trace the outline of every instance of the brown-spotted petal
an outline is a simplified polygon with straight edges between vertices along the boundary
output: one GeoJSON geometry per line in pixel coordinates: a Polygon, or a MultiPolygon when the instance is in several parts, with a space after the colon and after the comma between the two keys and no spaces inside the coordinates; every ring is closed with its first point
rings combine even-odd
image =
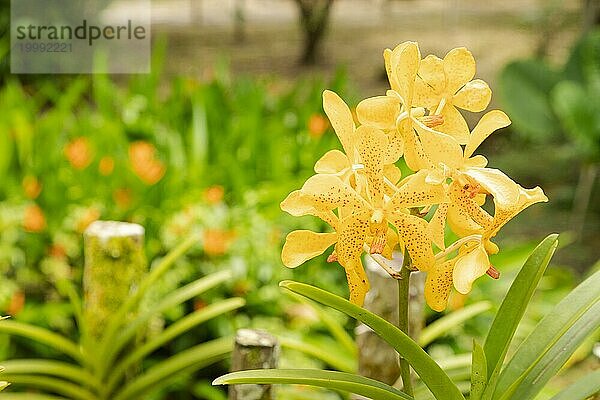
{"type": "Polygon", "coordinates": [[[427,274],[424,290],[425,299],[430,308],[435,311],[440,312],[446,309],[452,286],[452,275],[455,262],[455,258],[435,265],[427,274]]]}
{"type": "Polygon", "coordinates": [[[408,214],[395,212],[388,215],[388,219],[396,228],[399,236],[410,256],[414,267],[422,271],[428,271],[434,265],[435,261],[431,244],[431,240],[428,233],[428,224],[424,219],[408,214]]]}
{"type": "Polygon", "coordinates": [[[455,48],[448,52],[444,58],[444,69],[447,80],[446,90],[450,93],[454,94],[455,93],[468,82],[472,80],[476,71],[476,66],[474,58],[469,50],[463,47],[459,48],[455,48]]]}
{"type": "Polygon", "coordinates": [[[451,104],[446,104],[441,113],[443,117],[443,124],[435,127],[437,131],[444,133],[452,137],[460,144],[466,144],[469,139],[469,128],[462,114],[451,104]]]}
{"type": "Polygon", "coordinates": [[[328,233],[318,233],[307,230],[299,230],[288,233],[282,252],[281,258],[284,265],[290,268],[294,268],[315,257],[323,253],[328,248],[334,244],[337,240],[338,234],[334,232],[328,233]]]}
{"type": "Polygon", "coordinates": [[[329,119],[333,128],[341,143],[346,154],[350,157],[352,157],[354,150],[354,146],[353,139],[355,126],[351,111],[345,102],[334,92],[327,90],[323,91],[323,108],[329,119]]]}

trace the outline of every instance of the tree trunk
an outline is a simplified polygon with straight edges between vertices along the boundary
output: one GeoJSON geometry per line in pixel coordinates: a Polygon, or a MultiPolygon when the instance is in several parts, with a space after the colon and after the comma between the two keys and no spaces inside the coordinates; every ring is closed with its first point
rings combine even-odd
{"type": "Polygon", "coordinates": [[[300,61],[304,65],[312,65],[316,63],[320,46],[327,30],[333,0],[295,0],[300,13],[300,22],[304,38],[302,55],[300,61]]]}

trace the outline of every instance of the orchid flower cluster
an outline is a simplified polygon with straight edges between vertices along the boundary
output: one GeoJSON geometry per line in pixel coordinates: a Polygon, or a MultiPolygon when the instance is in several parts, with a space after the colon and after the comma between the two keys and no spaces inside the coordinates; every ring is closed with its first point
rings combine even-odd
{"type": "Polygon", "coordinates": [[[486,110],[491,98],[491,90],[484,81],[474,78],[476,70],[474,57],[466,48],[454,48],[442,59],[430,54],[422,60],[417,42],[406,42],[383,52],[390,88],[385,95],[365,99],[356,106],[356,122],[350,109],[340,97],[330,90],[323,93],[323,107],[344,150],[330,150],[315,163],[315,174],[305,182],[301,189],[293,191],[281,204],[282,209],[294,216],[313,215],[325,221],[331,228],[331,232],[319,233],[307,230],[297,230],[288,234],[282,253],[282,262],[291,269],[335,246],[327,261],[339,263],[345,269],[352,302],[361,305],[370,287],[362,263],[363,252],[370,254],[393,276],[399,277],[385,262],[398,250],[402,252],[409,268],[426,272],[425,295],[428,305],[435,311],[445,310],[452,287],[462,294],[469,293],[475,280],[486,274],[498,279],[499,273],[490,263],[489,256],[500,250],[491,240],[508,221],[530,205],[547,200],[541,188],[525,189],[499,170],[487,167],[487,159],[481,155],[474,155],[479,145],[493,132],[510,124],[509,117],[499,109],[486,112],[471,132],[459,109],[476,112],[486,110]],[[445,242],[446,225],[459,238],[449,246],[445,242]],[[402,158],[412,173],[404,177],[396,164],[402,158]]]}

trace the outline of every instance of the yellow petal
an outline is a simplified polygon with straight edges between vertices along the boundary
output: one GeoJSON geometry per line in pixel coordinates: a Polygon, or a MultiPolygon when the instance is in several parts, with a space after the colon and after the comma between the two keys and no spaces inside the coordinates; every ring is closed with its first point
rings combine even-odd
{"type": "Polygon", "coordinates": [[[485,81],[478,79],[466,83],[453,97],[452,102],[456,107],[474,112],[479,112],[484,110],[489,104],[492,94],[491,90],[485,81]]]}
{"type": "Polygon", "coordinates": [[[365,201],[349,186],[338,177],[334,175],[324,174],[318,174],[311,177],[306,181],[301,190],[302,194],[310,196],[318,207],[330,210],[339,207],[347,207],[359,209],[368,207],[365,201]]]}
{"type": "Polygon", "coordinates": [[[429,223],[429,231],[432,238],[433,243],[437,246],[442,250],[446,249],[445,248],[445,224],[448,211],[449,207],[449,203],[440,203],[433,216],[429,223]]]}
{"type": "Polygon", "coordinates": [[[398,85],[396,77],[393,71],[391,63],[391,59],[393,51],[390,49],[385,49],[383,53],[384,60],[386,72],[390,83],[390,86],[393,91],[397,91],[398,89],[398,85]]]}
{"type": "Polygon", "coordinates": [[[518,186],[519,193],[517,201],[514,203],[506,205],[497,203],[495,198],[495,210],[493,228],[488,232],[486,232],[486,237],[492,237],[497,233],[499,229],[515,216],[529,206],[539,202],[547,202],[548,200],[543,191],[539,186],[532,189],[526,189],[517,184],[514,184],[518,186]]]}
{"type": "Polygon", "coordinates": [[[458,142],[452,136],[439,132],[427,127],[417,120],[413,120],[416,131],[421,142],[425,154],[432,164],[438,168],[440,163],[452,168],[460,168],[463,163],[463,152],[458,142]]]}
{"type": "Polygon", "coordinates": [[[340,227],[337,244],[335,248],[339,263],[345,268],[351,295],[351,301],[361,305],[368,288],[368,284],[360,258],[367,235],[367,231],[369,226],[369,213],[361,213],[359,214],[352,214],[344,218],[340,222],[340,227]]]}
{"type": "Polygon", "coordinates": [[[338,219],[333,213],[330,208],[324,207],[322,204],[316,203],[312,197],[304,194],[301,191],[297,190],[290,193],[285,200],[281,202],[280,206],[282,210],[294,216],[314,215],[320,218],[336,230],[338,226],[338,219]]]}
{"type": "Polygon", "coordinates": [[[486,273],[490,265],[486,251],[482,246],[479,245],[464,255],[459,255],[453,271],[453,278],[454,286],[459,293],[466,294],[470,292],[474,281],[486,273]]]}
{"type": "Polygon", "coordinates": [[[452,49],[444,58],[444,69],[447,79],[447,85],[446,90],[450,93],[454,93],[468,82],[471,81],[475,74],[476,70],[476,66],[475,61],[470,51],[463,47],[452,49]]]}
{"type": "Polygon", "coordinates": [[[322,156],[316,163],[314,167],[315,172],[321,174],[336,174],[346,169],[351,167],[350,163],[347,156],[342,152],[338,150],[334,149],[329,151],[322,156]]]}
{"type": "Polygon", "coordinates": [[[363,305],[366,294],[369,290],[369,283],[360,257],[347,261],[345,265],[343,265],[345,270],[349,288],[350,301],[359,306],[363,305]]]}
{"type": "Polygon", "coordinates": [[[359,145],[359,152],[361,161],[364,166],[364,172],[368,179],[368,191],[373,207],[377,208],[381,208],[383,204],[384,192],[384,158],[388,142],[387,137],[381,130],[371,127],[363,125],[357,129],[357,134],[361,139],[359,145]]]}
{"type": "Polygon", "coordinates": [[[435,261],[428,232],[428,224],[424,219],[404,213],[391,213],[388,217],[392,224],[396,227],[398,234],[410,256],[414,267],[422,271],[428,271],[434,265],[435,261]]]}
{"type": "Polygon", "coordinates": [[[425,107],[431,110],[439,104],[441,97],[446,85],[446,79],[444,69],[443,60],[433,55],[429,55],[422,60],[421,59],[418,75],[415,82],[415,88],[413,104],[425,107]]]}
{"type": "Polygon", "coordinates": [[[501,128],[508,126],[511,122],[508,116],[503,112],[499,110],[492,110],[484,115],[480,120],[470,135],[464,154],[465,159],[471,157],[480,144],[495,131],[501,128]]]}
{"type": "Polygon", "coordinates": [[[493,224],[493,219],[477,202],[471,195],[469,191],[463,187],[463,185],[457,181],[453,181],[449,187],[448,194],[451,200],[452,204],[457,209],[452,209],[453,214],[449,216],[450,225],[453,231],[458,234],[464,230],[469,230],[473,228],[473,224],[468,221],[472,219],[477,224],[485,229],[489,228],[493,224]],[[459,225],[465,224],[463,226],[455,226],[454,222],[459,225]],[[457,219],[453,219],[456,215],[457,219]]]}
{"type": "Polygon", "coordinates": [[[427,157],[421,143],[412,126],[412,119],[409,118],[402,121],[398,126],[398,134],[401,135],[404,146],[404,159],[408,167],[413,171],[418,171],[422,169],[434,169],[435,167],[427,157]]]}
{"type": "Polygon", "coordinates": [[[396,165],[392,164],[388,164],[384,166],[384,174],[385,178],[393,184],[395,185],[400,181],[402,174],[402,172],[396,165]]]}
{"type": "Polygon", "coordinates": [[[405,178],[395,195],[387,202],[386,209],[387,212],[396,212],[401,209],[416,207],[420,207],[442,203],[446,200],[446,194],[442,185],[431,185],[426,182],[428,174],[428,170],[423,170],[405,178]]]}
{"type": "Polygon", "coordinates": [[[474,167],[476,167],[483,168],[487,166],[488,162],[487,158],[481,155],[477,155],[475,156],[464,160],[464,168],[467,169],[474,167]]]}
{"type": "Polygon", "coordinates": [[[510,206],[518,201],[521,187],[501,171],[497,169],[487,168],[479,168],[475,167],[464,170],[464,174],[470,177],[480,185],[493,196],[495,204],[501,208],[509,208],[510,206]]]}
{"type": "Polygon", "coordinates": [[[433,185],[428,182],[430,171],[426,170],[421,170],[414,174],[406,176],[399,184],[396,195],[391,198],[389,202],[396,208],[405,208],[429,206],[447,201],[446,191],[442,185],[433,185]]]}
{"type": "Polygon", "coordinates": [[[424,290],[425,299],[430,308],[435,311],[439,312],[443,311],[447,307],[448,299],[452,286],[452,275],[455,259],[444,262],[440,264],[436,264],[427,274],[424,290]]]}
{"type": "Polygon", "coordinates": [[[397,91],[404,101],[404,108],[408,110],[411,107],[414,88],[414,83],[419,67],[421,57],[417,42],[404,42],[396,47],[392,52],[390,60],[392,72],[398,86],[397,91]]]}
{"type": "Polygon", "coordinates": [[[327,248],[336,243],[338,235],[334,232],[330,233],[317,233],[307,230],[298,230],[292,232],[287,235],[285,243],[282,250],[281,258],[284,265],[290,268],[294,268],[300,265],[306,261],[315,257],[323,253],[327,248]]]}
{"type": "Polygon", "coordinates": [[[473,220],[464,209],[455,205],[451,204],[448,211],[447,220],[448,224],[453,232],[457,235],[461,237],[468,236],[474,234],[483,234],[483,228],[475,222],[473,220]]]}
{"type": "Polygon", "coordinates": [[[391,129],[395,129],[396,121],[400,112],[400,101],[398,97],[384,96],[376,96],[361,101],[356,107],[356,111],[358,119],[361,124],[369,125],[379,129],[383,129],[387,130],[391,129]]]}
{"type": "Polygon", "coordinates": [[[393,257],[393,252],[395,248],[399,243],[399,239],[397,233],[391,228],[389,226],[387,231],[386,238],[386,242],[384,250],[381,255],[387,258],[391,260],[393,257]]]}
{"type": "Polygon", "coordinates": [[[446,104],[441,113],[444,119],[444,123],[436,127],[436,130],[451,136],[460,144],[466,144],[469,139],[469,128],[462,114],[451,104],[446,104]]]}
{"type": "Polygon", "coordinates": [[[399,160],[399,158],[403,155],[404,151],[404,140],[401,134],[394,130],[388,136],[388,147],[386,150],[385,160],[385,164],[392,164],[399,160]]]}
{"type": "Polygon", "coordinates": [[[354,150],[353,136],[355,127],[351,111],[344,101],[335,93],[326,89],[323,93],[323,108],[329,119],[333,128],[341,143],[346,154],[350,157],[352,157],[354,150]]]}

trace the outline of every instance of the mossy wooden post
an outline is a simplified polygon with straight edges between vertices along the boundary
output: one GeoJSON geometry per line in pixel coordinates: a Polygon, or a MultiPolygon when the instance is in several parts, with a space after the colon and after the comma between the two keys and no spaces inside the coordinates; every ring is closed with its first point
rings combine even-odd
{"type": "MultiPolygon", "coordinates": [[[[363,323],[357,326],[357,344],[359,351],[359,374],[372,378],[393,386],[401,374],[396,351],[363,323]]],[[[386,271],[373,260],[367,257],[364,264],[371,288],[366,297],[364,307],[368,310],[380,316],[396,326],[398,322],[398,286],[396,280],[389,275],[386,271]]],[[[411,337],[415,338],[419,335],[423,325],[423,318],[424,298],[423,293],[424,273],[412,272],[410,281],[409,332],[411,337]]],[[[402,256],[400,255],[391,261],[386,259],[386,264],[399,271],[402,263],[402,256]]],[[[352,399],[365,399],[361,396],[352,395],[352,399]]]]}
{"type": "MultiPolygon", "coordinates": [[[[237,331],[233,353],[231,371],[235,371],[255,369],[269,369],[277,367],[279,352],[279,345],[277,339],[268,333],[260,330],[245,329],[241,329],[237,331]]],[[[229,400],[271,400],[275,399],[272,386],[268,385],[242,384],[244,385],[233,385],[229,386],[229,400]]]]}
{"type": "Polygon", "coordinates": [[[83,280],[84,294],[84,305],[83,316],[85,333],[93,342],[100,339],[109,319],[131,294],[136,288],[148,268],[144,251],[144,228],[138,224],[110,221],[96,221],[89,226],[84,233],[84,251],[85,263],[83,280]]]}

